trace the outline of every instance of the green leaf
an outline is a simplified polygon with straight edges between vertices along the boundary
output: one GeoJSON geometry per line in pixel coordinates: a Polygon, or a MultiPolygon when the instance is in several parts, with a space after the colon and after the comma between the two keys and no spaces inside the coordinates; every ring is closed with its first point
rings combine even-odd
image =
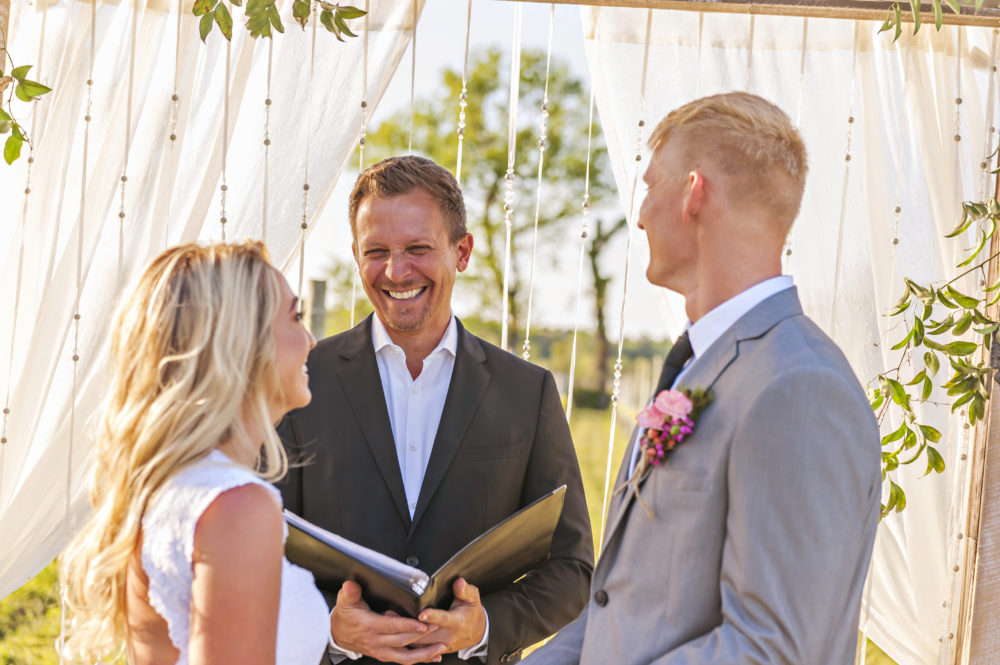
{"type": "Polygon", "coordinates": [[[0,134],[6,134],[10,131],[13,123],[9,120],[0,119],[0,134]]]}
{"type": "Polygon", "coordinates": [[[931,328],[925,332],[930,335],[939,335],[951,329],[955,322],[954,319],[954,315],[950,315],[948,318],[936,324],[933,324],[931,328]]]}
{"type": "Polygon", "coordinates": [[[324,9],[320,14],[320,22],[328,31],[334,34],[339,41],[344,41],[340,35],[338,27],[334,24],[332,12],[324,9]]]}
{"type": "Polygon", "coordinates": [[[26,95],[31,98],[37,97],[45,94],[51,91],[51,88],[35,81],[26,80],[17,87],[23,89],[26,95]]]}
{"type": "Polygon", "coordinates": [[[921,400],[926,401],[932,393],[933,388],[933,384],[930,377],[925,376],[923,388],[921,396],[921,400]]]}
{"type": "Polygon", "coordinates": [[[365,15],[365,11],[353,6],[340,6],[338,9],[338,13],[345,19],[352,19],[359,18],[365,15]]]}
{"type": "Polygon", "coordinates": [[[246,16],[249,18],[255,17],[263,13],[266,9],[265,0],[248,0],[245,11],[246,16]]]}
{"type": "Polygon", "coordinates": [[[218,0],[195,0],[193,7],[193,16],[202,16],[209,13],[213,10],[215,5],[218,0]]]}
{"type": "Polygon", "coordinates": [[[928,460],[927,467],[924,475],[930,474],[932,472],[942,473],[945,468],[945,461],[938,451],[933,446],[928,446],[926,449],[926,453],[928,460]]]}
{"type": "Polygon", "coordinates": [[[14,77],[19,83],[23,83],[26,79],[27,72],[32,68],[32,65],[24,65],[13,69],[10,75],[14,77]]]}
{"type": "Polygon", "coordinates": [[[218,25],[222,33],[226,39],[231,41],[232,35],[233,20],[231,15],[224,3],[220,2],[216,7],[214,13],[215,21],[218,25]]]}
{"type": "Polygon", "coordinates": [[[903,443],[903,448],[909,450],[917,444],[917,438],[915,432],[907,426],[906,430],[903,443]]]}
{"type": "Polygon", "coordinates": [[[262,11],[249,19],[246,24],[252,38],[265,37],[271,37],[271,24],[266,11],[262,11]]]}
{"type": "Polygon", "coordinates": [[[974,394],[969,407],[968,419],[970,424],[974,425],[978,421],[983,419],[985,415],[985,400],[979,393],[974,394]]]}
{"type": "Polygon", "coordinates": [[[977,343],[964,341],[957,341],[945,345],[942,350],[949,355],[962,356],[966,356],[975,352],[979,347],[977,343]]]}
{"type": "Polygon", "coordinates": [[[341,33],[351,37],[357,37],[357,35],[351,31],[344,20],[341,16],[339,12],[334,13],[334,21],[338,28],[340,29],[341,33]]]}
{"type": "Polygon", "coordinates": [[[975,333],[985,336],[991,335],[1000,328],[1000,324],[993,324],[986,327],[973,329],[975,333]]]}
{"type": "Polygon", "coordinates": [[[953,309],[957,309],[959,306],[947,298],[944,294],[942,290],[937,291],[937,300],[947,307],[953,309]]]}
{"type": "Polygon", "coordinates": [[[927,351],[924,355],[924,360],[926,368],[930,371],[930,376],[935,376],[938,372],[940,368],[940,362],[936,354],[931,351],[927,351]]]}
{"type": "Polygon", "coordinates": [[[301,25],[303,29],[306,27],[310,11],[310,3],[306,0],[294,0],[292,7],[293,16],[297,22],[301,25]]]}
{"type": "Polygon", "coordinates": [[[271,26],[280,33],[284,33],[284,27],[275,4],[273,2],[267,6],[267,15],[270,19],[271,26]]]}
{"type": "Polygon", "coordinates": [[[235,6],[242,6],[242,0],[231,0],[232,4],[235,6]]]}
{"type": "Polygon", "coordinates": [[[932,4],[934,13],[936,30],[940,31],[942,24],[943,20],[941,4],[941,0],[933,0],[932,4]]]}
{"type": "Polygon", "coordinates": [[[13,119],[13,118],[1,108],[0,109],[0,120],[11,121],[12,123],[13,119]]]}
{"type": "Polygon", "coordinates": [[[962,336],[971,326],[974,318],[970,312],[966,312],[957,322],[954,327],[953,334],[956,336],[962,336]]]}
{"type": "Polygon", "coordinates": [[[947,285],[945,289],[950,297],[961,306],[970,309],[976,308],[981,303],[978,299],[965,295],[958,291],[953,286],[947,285]]]}
{"type": "Polygon", "coordinates": [[[15,89],[15,96],[22,101],[29,102],[33,99],[27,93],[24,88],[24,86],[19,84],[15,89]]]}
{"type": "Polygon", "coordinates": [[[4,158],[8,165],[12,163],[19,158],[23,142],[23,138],[19,131],[15,130],[6,140],[4,150],[4,158]]]}
{"type": "Polygon", "coordinates": [[[934,427],[926,425],[919,425],[919,428],[925,439],[933,443],[939,442],[942,434],[934,427]]]}
{"type": "Polygon", "coordinates": [[[921,26],[920,11],[920,0],[910,0],[911,12],[913,18],[914,26],[914,30],[913,34],[917,34],[921,26]]]}
{"type": "Polygon", "coordinates": [[[915,317],[913,323],[913,342],[915,346],[921,345],[924,339],[925,331],[923,320],[920,318],[915,317]]]}
{"type": "Polygon", "coordinates": [[[910,382],[905,385],[915,385],[923,381],[926,376],[926,370],[921,370],[910,382]]]}
{"type": "Polygon", "coordinates": [[[884,395],[881,390],[875,390],[874,395],[870,403],[873,411],[877,411],[881,407],[884,402],[884,395]]]}
{"type": "Polygon", "coordinates": [[[890,348],[893,350],[898,350],[906,346],[913,337],[913,330],[911,329],[905,337],[890,348]]]}
{"type": "Polygon", "coordinates": [[[956,266],[960,268],[972,263],[984,248],[996,229],[996,221],[990,220],[992,227],[990,231],[981,233],[980,241],[965,260],[956,266]]]}
{"type": "Polygon", "coordinates": [[[957,0],[946,0],[949,6],[955,14],[960,14],[960,8],[957,0]]]}
{"type": "Polygon", "coordinates": [[[905,421],[901,426],[891,433],[884,436],[881,440],[881,444],[883,447],[892,442],[902,439],[906,431],[905,421]]]}
{"type": "Polygon", "coordinates": [[[972,400],[974,396],[974,393],[966,393],[957,399],[953,404],[951,410],[952,414],[964,405],[972,400]]]}
{"type": "Polygon", "coordinates": [[[976,0],[976,4],[975,5],[976,11],[977,11],[982,8],[983,2],[983,0],[976,0]]]}
{"type": "Polygon", "coordinates": [[[889,388],[889,395],[894,402],[899,405],[903,405],[906,401],[908,396],[902,384],[894,379],[886,378],[886,382],[889,388]]]}
{"type": "Polygon", "coordinates": [[[211,31],[214,20],[214,13],[207,13],[200,19],[199,30],[201,40],[205,42],[206,38],[211,31]]]}

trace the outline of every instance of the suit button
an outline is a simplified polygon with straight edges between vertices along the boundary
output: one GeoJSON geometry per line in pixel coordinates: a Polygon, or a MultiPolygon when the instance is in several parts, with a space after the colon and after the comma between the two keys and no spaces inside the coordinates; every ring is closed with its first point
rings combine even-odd
{"type": "Polygon", "coordinates": [[[594,599],[598,606],[603,607],[607,605],[608,599],[608,594],[602,589],[597,591],[594,595],[594,599]]]}
{"type": "Polygon", "coordinates": [[[411,554],[406,557],[405,562],[408,565],[412,567],[417,567],[419,564],[419,560],[417,556],[411,554]]]}

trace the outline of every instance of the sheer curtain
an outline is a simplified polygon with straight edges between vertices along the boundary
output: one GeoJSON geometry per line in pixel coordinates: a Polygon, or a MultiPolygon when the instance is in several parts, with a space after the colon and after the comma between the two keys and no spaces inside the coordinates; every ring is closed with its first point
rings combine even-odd
{"type": "MultiPolygon", "coordinates": [[[[7,409],[0,460],[0,599],[24,583],[59,552],[73,523],[86,507],[84,471],[96,409],[105,382],[109,318],[119,295],[153,255],[167,245],[197,239],[222,239],[224,214],[226,238],[264,237],[276,264],[286,270],[295,263],[304,232],[333,188],[359,137],[362,99],[374,110],[410,39],[415,6],[412,0],[371,1],[365,58],[364,18],[353,23],[361,37],[341,43],[323,29],[302,31],[292,18],[290,2],[278,2],[286,31],[273,40],[249,38],[238,7],[230,53],[217,29],[202,45],[190,5],[160,0],[92,4],[75,0],[13,1],[10,51],[18,64],[36,64],[30,75],[55,89],[34,106],[16,103],[15,109],[34,140],[34,151],[0,172],[0,397],[7,409]],[[225,170],[225,208],[222,200],[223,166],[225,170]]],[[[296,288],[299,275],[291,274],[288,281],[296,288]]]]}
{"type": "MultiPolygon", "coordinates": [[[[992,178],[982,166],[996,139],[994,91],[995,32],[990,29],[925,26],[917,36],[905,35],[895,44],[871,22],[655,10],[582,8],[589,67],[622,203],[630,211],[635,176],[649,164],[645,142],[656,123],[672,108],[705,94],[746,89],[778,103],[801,128],[809,151],[810,171],[804,202],[790,242],[785,271],[795,277],[807,313],[841,345],[863,384],[899,362],[899,353],[889,349],[901,336],[898,320],[883,316],[900,295],[904,275],[920,282],[950,279],[973,241],[975,229],[959,241],[942,238],[959,221],[961,201],[992,195],[992,178]],[[641,162],[635,160],[639,117],[643,117],[641,162]],[[644,97],[641,93],[644,59],[648,70],[644,97]],[[650,15],[648,54],[645,45],[650,15]]],[[[888,516],[880,525],[870,577],[871,587],[862,615],[862,628],[901,665],[951,662],[961,576],[967,497],[967,461],[972,432],[946,407],[925,406],[919,417],[944,432],[940,449],[947,463],[945,474],[923,477],[923,463],[904,467],[892,475],[908,494],[905,512],[888,516]]],[[[632,260],[641,268],[649,256],[643,233],[637,232],[632,260]]],[[[955,283],[965,293],[980,292],[979,276],[974,274],[955,283]]],[[[684,315],[675,295],[666,298],[673,311],[677,334],[684,315]]],[[[921,368],[921,357],[904,362],[906,379],[921,368]]],[[[883,434],[900,424],[886,421],[883,434]]],[[[640,200],[645,191],[640,183],[634,198],[640,200]]],[[[823,469],[803,469],[802,473],[822,473],[823,469]]],[[[947,401],[942,391],[931,399],[947,401]]]]}

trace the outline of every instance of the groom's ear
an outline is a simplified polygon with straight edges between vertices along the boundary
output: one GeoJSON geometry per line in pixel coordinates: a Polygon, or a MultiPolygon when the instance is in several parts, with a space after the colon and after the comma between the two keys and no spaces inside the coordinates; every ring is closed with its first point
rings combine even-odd
{"type": "Polygon", "coordinates": [[[696,170],[691,170],[687,177],[687,193],[684,200],[683,217],[685,221],[696,219],[704,204],[706,193],[706,187],[704,175],[696,170]]]}

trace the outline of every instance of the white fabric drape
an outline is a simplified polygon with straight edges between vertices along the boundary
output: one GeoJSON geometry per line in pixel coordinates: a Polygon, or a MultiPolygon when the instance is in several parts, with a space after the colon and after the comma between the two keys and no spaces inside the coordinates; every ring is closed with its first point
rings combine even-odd
{"type": "MultiPolygon", "coordinates": [[[[654,10],[649,55],[650,77],[646,87],[644,141],[667,111],[702,95],[746,88],[779,104],[800,126],[808,148],[811,170],[800,215],[793,233],[787,271],[795,277],[806,311],[841,345],[863,384],[900,360],[889,347],[901,337],[898,320],[883,316],[899,296],[904,275],[920,282],[949,280],[973,240],[974,230],[958,241],[942,238],[959,221],[961,201],[992,193],[992,181],[979,165],[992,150],[985,139],[995,120],[987,117],[991,51],[994,33],[991,29],[925,26],[916,37],[905,34],[896,44],[873,23],[809,18],[803,55],[803,18],[756,16],[752,30],[750,16],[654,10]],[[900,189],[899,244],[894,246],[897,183],[900,189]],[[846,161],[849,131],[851,159],[846,161]]],[[[972,432],[946,407],[922,406],[920,419],[940,429],[947,472],[922,478],[924,463],[902,468],[893,477],[907,492],[908,506],[902,514],[892,514],[881,523],[873,559],[871,605],[866,628],[873,640],[901,665],[949,662],[954,649],[955,613],[965,539],[961,537],[967,506],[966,460],[972,432]]],[[[582,8],[582,14],[589,66],[623,208],[630,211],[633,172],[648,165],[648,149],[638,166],[634,160],[647,10],[582,8]]],[[[638,233],[634,261],[644,267],[649,254],[644,234],[638,233]]],[[[975,294],[980,288],[978,274],[956,282],[958,290],[975,294]]],[[[679,299],[666,298],[673,311],[676,335],[684,316],[679,299]]],[[[900,424],[886,421],[883,434],[900,424]]],[[[945,403],[943,390],[931,398],[945,403]]],[[[801,473],[822,473],[823,469],[802,469],[801,473]]],[[[922,358],[911,359],[919,372],[922,358]]]]}
{"type": "MultiPolygon", "coordinates": [[[[72,434],[71,505],[76,513],[84,509],[84,463],[106,374],[108,323],[121,289],[166,245],[198,239],[221,239],[220,179],[222,160],[226,49],[218,29],[201,45],[190,2],[183,4],[179,56],[177,60],[177,2],[143,1],[97,4],[91,121],[84,212],[80,208],[88,72],[91,54],[91,4],[77,0],[33,3],[15,0],[10,50],[18,63],[42,64],[29,75],[55,88],[35,106],[34,161],[25,215],[21,216],[27,173],[27,151],[13,167],[0,166],[0,400],[10,391],[7,442],[0,450],[0,599],[25,582],[58,553],[66,538],[67,465],[70,459],[70,405],[76,401],[76,420],[72,434]],[[80,336],[76,394],[72,389],[73,325],[79,234],[83,234],[80,336]],[[118,269],[120,182],[126,149],[124,122],[132,117],[125,199],[123,265],[118,269]],[[138,13],[131,114],[127,98],[133,11],[138,13]],[[170,141],[175,68],[177,73],[177,141],[170,141]]],[[[291,2],[279,2],[286,33],[275,35],[270,116],[270,170],[266,238],[275,263],[287,271],[297,259],[302,220],[307,144],[309,195],[306,219],[310,224],[334,185],[358,138],[361,99],[368,99],[370,113],[381,97],[409,41],[414,17],[413,0],[381,0],[371,4],[367,90],[362,94],[362,38],[341,43],[321,28],[316,41],[313,82],[310,88],[312,28],[302,31],[291,16],[291,2]]],[[[264,129],[268,42],[250,39],[237,8],[231,53],[227,171],[226,238],[262,236],[264,129]]],[[[15,107],[29,128],[31,109],[17,102],[15,107]]]]}

